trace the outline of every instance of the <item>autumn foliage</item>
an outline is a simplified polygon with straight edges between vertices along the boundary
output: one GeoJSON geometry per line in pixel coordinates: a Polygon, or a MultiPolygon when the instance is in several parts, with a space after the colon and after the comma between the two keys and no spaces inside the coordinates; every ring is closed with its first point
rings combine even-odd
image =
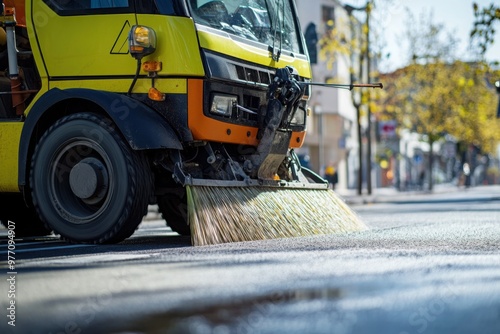
{"type": "Polygon", "coordinates": [[[422,135],[431,145],[445,135],[452,135],[456,140],[477,145],[485,152],[493,152],[500,141],[500,120],[496,118],[496,110],[498,99],[493,86],[494,79],[499,77],[500,73],[493,71],[484,63],[467,63],[460,61],[456,61],[450,64],[442,62],[438,62],[423,64],[412,64],[389,74],[380,75],[386,88],[384,94],[379,101],[379,107],[385,117],[398,120],[400,127],[422,135]]]}

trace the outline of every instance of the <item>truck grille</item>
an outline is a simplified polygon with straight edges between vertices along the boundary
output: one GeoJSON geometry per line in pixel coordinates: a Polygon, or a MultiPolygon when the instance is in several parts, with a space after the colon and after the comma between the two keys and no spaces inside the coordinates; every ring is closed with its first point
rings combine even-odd
{"type": "Polygon", "coordinates": [[[239,65],[235,65],[237,76],[239,80],[255,83],[265,84],[266,85],[270,84],[273,73],[265,71],[257,70],[252,68],[246,67],[239,65]]]}
{"type": "MultiPolygon", "coordinates": [[[[258,113],[261,103],[260,98],[256,96],[252,96],[244,94],[243,97],[243,106],[253,111],[258,113]]],[[[258,116],[254,114],[246,113],[244,114],[244,118],[248,120],[256,121],[258,120],[258,116]]]]}

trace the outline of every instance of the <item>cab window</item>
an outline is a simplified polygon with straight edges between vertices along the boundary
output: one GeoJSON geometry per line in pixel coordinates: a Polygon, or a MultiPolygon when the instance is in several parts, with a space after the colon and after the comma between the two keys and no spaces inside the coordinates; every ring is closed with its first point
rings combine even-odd
{"type": "Polygon", "coordinates": [[[90,8],[105,8],[124,7],[128,7],[129,5],[128,0],[91,0],[90,4],[90,8]]]}
{"type": "Polygon", "coordinates": [[[133,0],[45,0],[43,1],[56,12],[61,15],[76,15],[90,13],[98,14],[101,13],[125,13],[133,11],[133,0]]]}

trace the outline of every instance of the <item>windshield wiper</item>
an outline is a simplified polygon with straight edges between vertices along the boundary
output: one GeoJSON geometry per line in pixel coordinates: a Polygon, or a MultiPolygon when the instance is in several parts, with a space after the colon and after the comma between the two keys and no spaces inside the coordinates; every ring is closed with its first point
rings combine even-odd
{"type": "MultiPolygon", "coordinates": [[[[282,0],[277,0],[275,19],[272,23],[272,28],[273,40],[272,45],[268,45],[268,49],[271,53],[272,59],[278,62],[280,58],[282,50],[282,42],[284,25],[285,5],[282,0]],[[278,29],[280,29],[280,33],[279,48],[280,49],[276,50],[276,41],[277,37],[278,29]],[[283,13],[283,23],[281,23],[279,12],[280,10],[280,3],[282,8],[283,13]],[[283,24],[283,27],[280,25],[283,24]]],[[[269,13],[269,8],[268,3],[266,0],[266,6],[269,13]]]]}

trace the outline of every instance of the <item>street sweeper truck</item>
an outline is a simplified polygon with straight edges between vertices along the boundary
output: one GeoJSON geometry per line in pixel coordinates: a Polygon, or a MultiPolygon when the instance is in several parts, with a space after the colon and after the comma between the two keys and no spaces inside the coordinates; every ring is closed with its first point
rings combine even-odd
{"type": "Polygon", "coordinates": [[[0,111],[0,219],[4,225],[15,226],[16,236],[56,234],[69,241],[80,243],[116,243],[128,238],[141,222],[150,204],[157,204],[168,225],[181,235],[191,235],[194,245],[353,231],[365,228],[356,216],[317,174],[301,166],[294,150],[304,144],[311,80],[311,68],[293,0],[234,0],[218,1],[196,0],[5,0],[2,4],[0,43],[1,54],[0,111]]]}

